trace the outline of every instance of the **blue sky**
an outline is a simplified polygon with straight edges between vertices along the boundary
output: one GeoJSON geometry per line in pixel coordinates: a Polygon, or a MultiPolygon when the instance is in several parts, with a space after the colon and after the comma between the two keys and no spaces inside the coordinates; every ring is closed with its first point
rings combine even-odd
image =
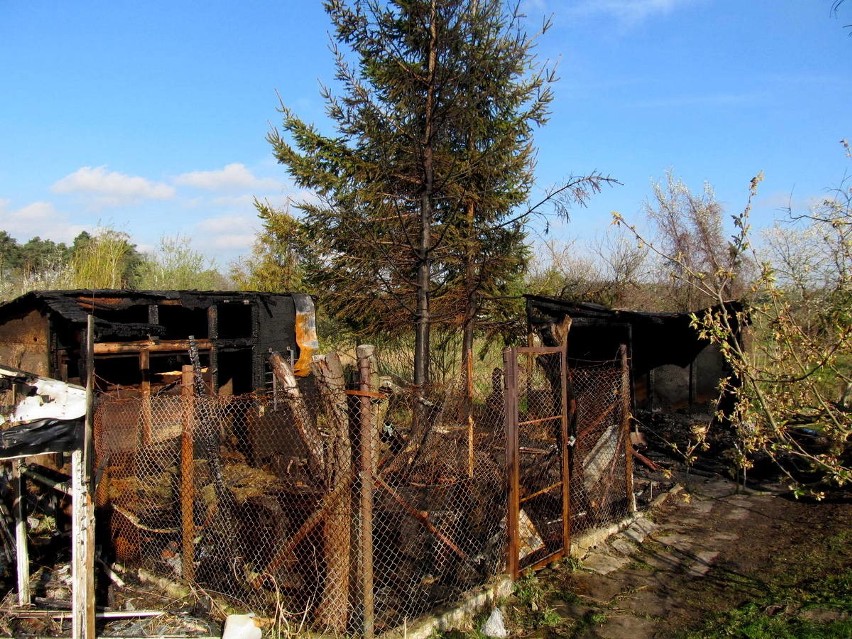
{"type": "MultiPolygon", "coordinates": [[[[249,252],[258,224],[251,200],[255,195],[277,204],[299,195],[273,157],[264,136],[278,121],[278,96],[307,120],[326,126],[318,82],[330,82],[334,71],[328,47],[328,22],[319,0],[177,1],[0,1],[0,227],[22,242],[33,236],[68,242],[79,232],[105,225],[128,233],[143,251],[155,247],[162,236],[183,235],[221,267],[249,252]]],[[[838,184],[850,166],[838,142],[852,136],[852,38],[843,25],[852,22],[852,0],[831,15],[831,0],[522,0],[532,33],[546,14],[553,16],[553,28],[540,40],[538,55],[558,64],[559,76],[551,121],[537,133],[540,189],[567,176],[597,170],[624,183],[593,198],[588,209],[575,211],[569,224],[554,224],[550,235],[556,239],[589,238],[608,229],[612,209],[637,222],[653,182],[672,170],[698,192],[707,180],[731,213],[744,205],[750,178],[761,170],[765,175],[753,216],[756,225],[768,224],[789,201],[802,208],[838,184]]]]}

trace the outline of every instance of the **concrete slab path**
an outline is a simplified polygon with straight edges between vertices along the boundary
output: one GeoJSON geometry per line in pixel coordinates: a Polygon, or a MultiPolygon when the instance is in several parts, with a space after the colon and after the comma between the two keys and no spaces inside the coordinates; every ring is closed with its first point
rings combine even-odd
{"type": "MultiPolygon", "coordinates": [[[[573,624],[570,633],[543,629],[526,636],[625,639],[640,639],[674,636],[684,628],[702,621],[710,612],[737,607],[748,597],[759,598],[766,591],[761,579],[761,570],[779,571],[777,548],[786,544],[814,543],[811,529],[826,512],[820,505],[797,502],[781,496],[779,491],[743,491],[727,479],[681,475],[676,478],[684,489],[672,494],[659,508],[634,522],[629,527],[589,549],[581,559],[579,569],[562,566],[544,571],[539,576],[557,596],[550,598],[555,611],[563,618],[584,621],[573,624]]],[[[828,516],[852,523],[852,506],[833,506],[828,516]]]]}

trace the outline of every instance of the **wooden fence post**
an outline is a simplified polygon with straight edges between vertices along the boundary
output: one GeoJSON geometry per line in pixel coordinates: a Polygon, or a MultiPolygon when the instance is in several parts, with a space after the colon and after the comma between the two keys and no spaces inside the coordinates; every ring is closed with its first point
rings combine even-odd
{"type": "Polygon", "coordinates": [[[311,365],[322,402],[312,407],[317,413],[317,421],[324,424],[325,438],[325,454],[324,484],[326,488],[323,531],[326,572],[320,603],[317,612],[317,621],[335,632],[342,634],[346,631],[349,615],[349,596],[352,549],[352,496],[351,492],[352,474],[352,451],[345,379],[342,365],[336,352],[322,356],[314,355],[311,365]]]}
{"type": "Polygon", "coordinates": [[[94,318],[89,314],[87,321],[85,356],[86,380],[86,410],[83,428],[82,447],[72,452],[71,466],[72,486],[72,639],[95,639],[94,547],[95,539],[94,530],[93,475],[92,471],[94,454],[93,435],[94,407],[94,318]]]}
{"type": "Polygon", "coordinates": [[[372,424],[372,408],[371,399],[368,394],[370,390],[371,372],[370,359],[373,353],[373,346],[363,345],[357,347],[357,353],[360,390],[366,394],[360,397],[359,415],[360,423],[360,469],[361,491],[361,522],[363,613],[363,635],[365,639],[372,639],[374,634],[373,532],[373,498],[374,486],[372,452],[373,447],[372,424]]]}
{"type": "Polygon", "coordinates": [[[149,446],[152,441],[152,427],[153,423],[151,397],[150,350],[144,349],[139,352],[139,362],[142,379],[141,385],[142,405],[142,442],[144,446],[149,446]]]}
{"type": "Polygon", "coordinates": [[[633,484],[633,454],[630,432],[631,406],[632,406],[629,361],[627,355],[627,346],[623,343],[620,348],[621,371],[622,429],[622,435],[625,441],[626,489],[627,496],[628,512],[632,513],[636,512],[636,503],[633,484]]]}
{"type": "Polygon", "coordinates": [[[12,460],[13,477],[15,481],[15,494],[14,509],[17,567],[18,601],[19,606],[26,606],[31,603],[29,562],[26,515],[24,506],[26,492],[24,475],[23,471],[24,463],[23,459],[12,460]]]}

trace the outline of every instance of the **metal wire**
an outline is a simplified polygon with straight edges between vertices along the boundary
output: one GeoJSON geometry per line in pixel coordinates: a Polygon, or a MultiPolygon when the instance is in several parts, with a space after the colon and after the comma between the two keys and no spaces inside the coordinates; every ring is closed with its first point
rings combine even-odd
{"type": "Polygon", "coordinates": [[[505,551],[505,474],[502,461],[503,425],[500,405],[483,403],[468,411],[464,397],[454,389],[419,391],[399,389],[369,397],[371,472],[364,474],[361,440],[362,396],[344,394],[342,410],[335,411],[312,383],[305,383],[297,400],[287,396],[194,397],[168,396],[125,398],[100,396],[95,421],[96,460],[102,476],[96,495],[101,517],[109,518],[110,544],[117,560],[178,579],[187,578],[206,589],[231,597],[258,612],[272,614],[281,602],[293,616],[307,611],[314,628],[360,635],[364,621],[364,490],[370,490],[374,622],[377,633],[403,624],[502,571],[505,551]],[[315,468],[299,428],[314,428],[324,443],[322,466],[315,468]],[[182,442],[191,439],[191,460],[181,460],[182,442]],[[192,535],[189,553],[185,549],[186,535],[192,535]]]}
{"type": "Polygon", "coordinates": [[[626,386],[621,363],[616,362],[583,363],[582,367],[572,367],[572,383],[576,404],[573,429],[576,440],[571,457],[571,471],[572,535],[624,518],[630,510],[626,441],[629,435],[624,398],[625,394],[629,397],[630,389],[626,386]]]}
{"type": "MultiPolygon", "coordinates": [[[[296,388],[279,384],[267,395],[199,397],[176,386],[166,394],[131,397],[100,396],[95,417],[96,464],[100,479],[96,494],[99,521],[106,521],[109,538],[100,540],[123,563],[189,582],[233,599],[260,614],[304,616],[313,629],[357,636],[388,631],[418,617],[505,570],[507,494],[503,401],[499,370],[493,374],[491,395],[469,402],[461,384],[451,388],[407,389],[390,386],[365,390],[345,380],[300,379],[296,388]]],[[[627,513],[621,368],[609,363],[572,370],[576,403],[575,444],[571,458],[572,534],[627,513]]],[[[552,424],[540,422],[523,429],[528,493],[547,486],[560,471],[552,424]]],[[[532,362],[522,382],[524,418],[535,422],[537,415],[549,415],[555,406],[546,366],[532,362]]],[[[545,492],[523,506],[545,545],[555,543],[561,506],[545,492]]]]}

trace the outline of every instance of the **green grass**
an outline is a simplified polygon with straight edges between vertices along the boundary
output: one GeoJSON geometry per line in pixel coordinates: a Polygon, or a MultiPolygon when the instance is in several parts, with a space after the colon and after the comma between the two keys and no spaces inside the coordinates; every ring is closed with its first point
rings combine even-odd
{"type": "Polygon", "coordinates": [[[700,627],[683,635],[688,639],[698,639],[706,637],[741,637],[751,639],[812,639],[852,637],[852,569],[848,569],[837,574],[807,579],[786,587],[774,584],[768,596],[760,600],[751,601],[733,610],[716,615],[700,627]]]}
{"type": "Polygon", "coordinates": [[[715,620],[699,630],[684,635],[689,639],[702,639],[708,637],[741,637],[751,639],[839,639],[852,637],[852,619],[838,619],[827,621],[810,620],[784,614],[772,615],[755,603],[751,603],[728,613],[719,619],[715,620]]]}

